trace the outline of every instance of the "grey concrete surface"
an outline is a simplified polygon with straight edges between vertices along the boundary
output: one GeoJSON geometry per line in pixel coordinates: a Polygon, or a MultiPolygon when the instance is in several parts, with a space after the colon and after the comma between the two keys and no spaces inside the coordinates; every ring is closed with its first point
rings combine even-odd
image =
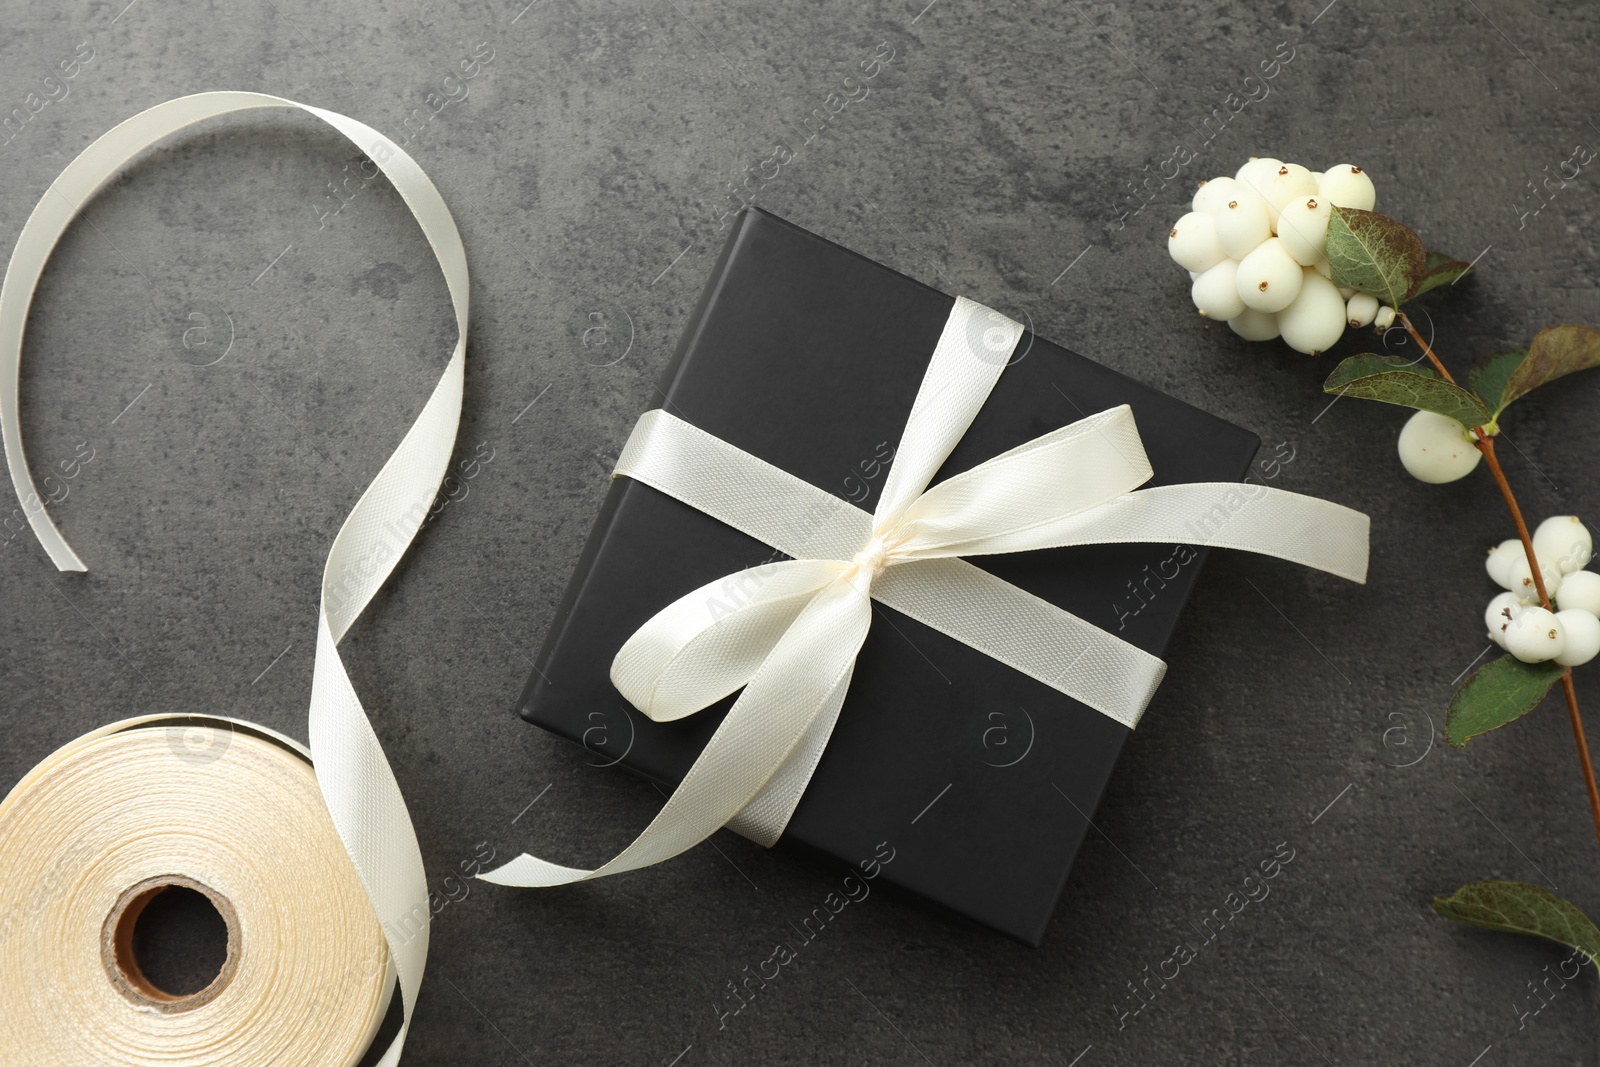
{"type": "MultiPolygon", "coordinates": [[[[344,112],[404,140],[445,193],[469,247],[474,304],[460,457],[494,454],[432,522],[343,650],[408,799],[434,883],[480,846],[595,862],[643,827],[660,796],[515,719],[511,708],[605,489],[605,475],[688,316],[741,188],[763,206],[905,272],[1034,321],[1039,332],[1293,448],[1275,484],[1359,506],[1373,514],[1373,581],[1361,589],[1281,563],[1217,555],[1188,611],[1166,683],[1116,775],[1045,946],[1034,952],[883,893],[850,910],[764,994],[724,1021],[726,985],[834,887],[836,872],[726,834],[667,866],[594,885],[529,894],[480,885],[441,912],[407,1062],[419,1064],[1415,1064],[1594,1063],[1596,979],[1588,974],[1521,1019],[1558,948],[1448,925],[1426,901],[1478,876],[1535,880],[1600,912],[1600,864],[1564,713],[1554,704],[1462,753],[1433,740],[1453,681],[1482,649],[1483,548],[1510,533],[1486,475],[1434,489],[1410,481],[1393,458],[1399,411],[1320,395],[1329,362],[1242,341],[1195,316],[1162,241],[1194,183],[1257,154],[1369,168],[1385,209],[1480,268],[1478,277],[1426,301],[1441,350],[1458,366],[1560,321],[1599,323],[1596,174],[1587,167],[1532,216],[1529,190],[1583,144],[1595,147],[1600,13],[1588,5],[1297,0],[1276,5],[914,2],[573,3],[563,0],[6,3],[0,20],[0,111],[54,96],[0,147],[0,245],[9,245],[47,183],[90,139],[147,105],[206,88],[260,89],[344,112]],[[1281,841],[1295,850],[1283,874],[1135,1016],[1130,990],[1281,841]],[[1282,44],[1293,57],[1237,115],[1226,103],[1282,44]],[[808,145],[806,119],[833,93],[855,96],[808,145]],[[859,66],[883,41],[894,59],[867,84],[859,66]],[[469,83],[447,78],[476,50],[493,54],[469,83]],[[62,82],[59,65],[83,45],[93,56],[62,82]],[[780,141],[799,151],[788,165],[762,167],[780,141]],[[1180,141],[1199,157],[1164,181],[1180,141]]],[[[303,736],[319,575],[331,535],[423,402],[453,337],[441,277],[390,187],[361,180],[356,152],[308,120],[287,115],[216,122],[144,156],[94,202],[57,251],[34,306],[22,376],[25,429],[35,470],[93,449],[55,514],[91,572],[59,576],[26,534],[0,556],[0,780],[8,785],[60,743],[113,718],[140,712],[225,712],[303,736]]],[[[1597,516],[1600,376],[1525,401],[1508,420],[1507,466],[1531,513],[1597,516]]]]}

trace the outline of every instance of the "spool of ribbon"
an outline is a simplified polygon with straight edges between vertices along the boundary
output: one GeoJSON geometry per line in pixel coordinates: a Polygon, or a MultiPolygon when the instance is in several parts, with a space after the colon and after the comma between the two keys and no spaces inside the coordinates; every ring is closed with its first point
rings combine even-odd
{"type": "Polygon", "coordinates": [[[957,298],[933,352],[877,506],[870,514],[659,409],[640,417],[613,474],[638,479],[793,557],[733,574],[683,595],[642,625],[616,654],[610,675],[619,692],[653,721],[676,720],[740,691],[738,699],[654,821],[617,856],[592,871],[567,867],[524,854],[482,877],[507,885],[542,886],[596,878],[662,861],[727,826],[766,846],[777,842],[811,778],[839,716],[876,599],[1133,728],[1166,671],[1158,658],[962,560],[963,556],[1118,542],[1189,543],[1203,529],[1207,545],[1241,549],[1296,562],[1356,581],[1366,580],[1368,517],[1331,502],[1257,485],[1246,500],[1238,483],[1188,483],[1138,490],[1153,474],[1128,406],[1114,407],[1042,436],[929,488],[930,483],[981,408],[1023,334],[1023,326],[973,301],[957,298]],[[744,592],[732,608],[719,593],[730,587],[744,592]]]}
{"type": "Polygon", "coordinates": [[[367,1051],[387,1008],[394,977],[382,932],[324,802],[306,749],[282,735],[236,720],[149,717],[112,724],[68,743],[34,768],[0,806],[0,986],[10,992],[0,1019],[0,1062],[8,1064],[137,1064],[185,1067],[226,1063],[232,1067],[351,1067],[367,1051]],[[228,928],[228,955],[211,984],[189,995],[171,995],[145,977],[132,936],[142,911],[158,894],[175,886],[206,894],[228,928]]]}
{"type": "MultiPolygon", "coordinates": [[[[458,336],[443,375],[416,420],[352,510],[333,541],[324,571],[309,716],[309,750],[326,813],[347,855],[343,872],[322,864],[300,891],[311,905],[355,877],[367,903],[366,931],[349,943],[381,938],[402,996],[405,1022],[379,1062],[388,1067],[400,1061],[427,956],[430,910],[420,850],[400,789],[337,653],[338,642],[387,578],[425,519],[447,469],[459,421],[467,330],[469,286],[465,252],[449,210],[422,168],[393,141],[353,118],[282,98],[249,92],[210,92],[175,99],[134,115],[89,145],[47,189],[19,234],[0,292],[0,426],[11,480],[34,532],[60,570],[86,570],[51,520],[29,474],[21,442],[18,395],[21,347],[28,308],[45,263],[62,233],[99,187],[140,151],[184,128],[214,117],[263,109],[299,108],[354,142],[382,170],[410,209],[438,259],[452,302],[458,336]]],[[[194,1067],[263,1063],[319,1065],[344,1062],[349,1035],[367,1026],[365,1008],[332,1026],[311,1025],[292,1031],[305,1011],[285,997],[301,985],[282,976],[283,990],[269,998],[247,978],[272,964],[274,952],[295,948],[298,959],[319,960],[317,942],[342,935],[317,913],[273,941],[264,896],[259,909],[235,899],[238,962],[234,977],[202,1005],[187,1001],[177,1010],[150,1012],[143,1029],[127,1029],[128,1047],[151,1050],[148,1058],[116,1061],[161,1063],[170,1050],[186,1049],[191,1058],[170,1060],[194,1067]],[[228,1029],[226,1022],[258,1008],[251,1025],[228,1029]],[[278,1058],[259,1058],[270,1047],[278,1058]]],[[[52,971],[52,987],[69,991],[50,1007],[63,1031],[81,1035],[120,1032],[114,976],[84,965],[73,971],[52,971]]],[[[98,936],[107,917],[89,914],[102,904],[120,908],[121,893],[143,882],[115,886],[118,900],[106,901],[112,883],[153,869],[131,863],[107,868],[91,908],[62,914],[98,936]]],[[[330,1013],[367,1000],[372,968],[336,971],[322,1009],[330,1013]]],[[[0,813],[0,841],[17,836],[11,814],[29,810],[36,785],[58,785],[48,762],[18,786],[0,813]]],[[[161,874],[213,885],[183,865],[217,859],[220,881],[232,870],[194,841],[174,843],[161,874]]],[[[17,975],[24,967],[53,966],[52,957],[19,955],[29,943],[11,938],[0,946],[0,971],[17,975]]],[[[59,784],[58,803],[102,812],[106,794],[75,785],[76,779],[59,784]]],[[[120,732],[114,746],[96,742],[85,751],[124,753],[120,732]]],[[[6,1063],[38,1062],[25,1046],[6,1063]]],[[[279,802],[269,790],[255,795],[258,807],[279,802]]],[[[227,775],[236,763],[220,761],[214,773],[227,775]]],[[[113,1062],[104,1056],[69,1062],[113,1062]]]]}

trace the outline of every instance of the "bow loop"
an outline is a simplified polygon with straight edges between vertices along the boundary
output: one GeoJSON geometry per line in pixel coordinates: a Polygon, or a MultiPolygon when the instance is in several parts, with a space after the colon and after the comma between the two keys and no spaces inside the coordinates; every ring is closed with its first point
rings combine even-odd
{"type": "Polygon", "coordinates": [[[697,712],[745,686],[815,596],[840,576],[841,563],[822,560],[798,560],[770,563],[742,570],[692,591],[658,612],[631,636],[614,658],[610,673],[613,684],[628,701],[655,722],[672,721],[697,712]]]}
{"type": "Polygon", "coordinates": [[[606,876],[658,863],[697,844],[750,808],[759,826],[750,834],[771,844],[782,831],[825,745],[871,622],[871,604],[851,582],[831,580],[807,601],[757,669],[687,774],[649,826],[614,858],[593,871],[566,867],[524,854],[478,877],[505,885],[552,885],[606,876]]]}
{"type": "Polygon", "coordinates": [[[875,526],[891,527],[926,488],[970,426],[1007,363],[1023,331],[1022,325],[965,297],[957,297],[921,383],[874,516],[875,526]]]}
{"type": "Polygon", "coordinates": [[[1017,551],[1039,547],[1028,535],[1122,496],[1149,479],[1153,473],[1128,405],[1123,405],[1080,420],[1024,444],[929,489],[906,509],[900,523],[910,535],[896,550],[896,561],[1017,551]]]}

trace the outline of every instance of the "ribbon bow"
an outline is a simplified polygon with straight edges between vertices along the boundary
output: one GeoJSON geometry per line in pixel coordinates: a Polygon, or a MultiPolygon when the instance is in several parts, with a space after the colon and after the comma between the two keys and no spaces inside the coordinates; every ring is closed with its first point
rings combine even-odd
{"type": "Polygon", "coordinates": [[[957,299],[933,354],[876,509],[870,514],[658,409],[640,417],[613,474],[643,481],[794,557],[740,571],[688,593],[656,614],[630,637],[612,662],[611,681],[632,704],[654,721],[673,721],[743,691],[656,820],[618,856],[594,871],[562,867],[525,854],[483,877],[507,885],[553,885],[636,869],[682,852],[725,825],[767,846],[779,839],[832,735],[877,599],[1132,727],[1150,700],[1166,668],[1162,660],[958,558],[1101,542],[1205,542],[1288,559],[1358,581],[1366,580],[1368,517],[1330,502],[1260,486],[1244,501],[1238,483],[1192,483],[1134,491],[1154,474],[1126,404],[1066,425],[929,488],[929,483],[976,416],[1022,335],[1023,326],[963,297],[957,299]]]}

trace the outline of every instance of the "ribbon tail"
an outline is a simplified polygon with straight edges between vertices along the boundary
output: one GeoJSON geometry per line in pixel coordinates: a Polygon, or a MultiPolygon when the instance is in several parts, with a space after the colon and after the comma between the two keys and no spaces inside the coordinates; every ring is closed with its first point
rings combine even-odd
{"type": "Polygon", "coordinates": [[[1369,558],[1370,519],[1367,515],[1333,502],[1253,483],[1215,482],[1156,486],[1129,493],[1092,510],[1030,532],[1026,538],[999,538],[970,549],[975,554],[1088,544],[1123,543],[1188,544],[1241,550],[1294,562],[1362,584],[1366,580],[1369,558]]]}
{"type": "Polygon", "coordinates": [[[478,878],[499,884],[524,887],[549,886],[602,877],[655,864],[687,850],[722,828],[761,793],[845,686],[871,622],[872,612],[866,589],[842,578],[818,592],[775,646],[661,811],[640,835],[616,857],[593,871],[567,867],[524,854],[478,878]]]}
{"type": "Polygon", "coordinates": [[[840,680],[817,716],[783,764],[763,789],[728,822],[727,828],[764,847],[772,847],[781,838],[811,779],[834,730],[853,675],[853,665],[840,680]]]}

